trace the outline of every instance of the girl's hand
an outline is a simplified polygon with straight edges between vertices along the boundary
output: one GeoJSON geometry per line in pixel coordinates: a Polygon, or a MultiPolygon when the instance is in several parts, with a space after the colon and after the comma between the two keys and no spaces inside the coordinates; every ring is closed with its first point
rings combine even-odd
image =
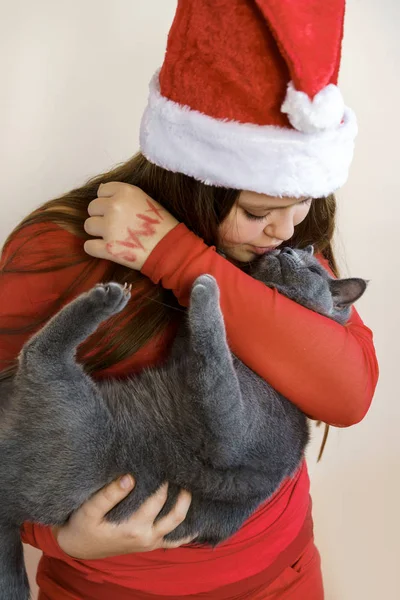
{"type": "Polygon", "coordinates": [[[174,507],[168,514],[154,523],[157,516],[163,507],[167,498],[167,484],[161,487],[154,495],[147,499],[133,515],[126,521],[119,524],[111,523],[103,518],[109,511],[131,492],[134,486],[132,478],[128,475],[130,482],[127,488],[121,488],[121,479],[110,484],[103,488],[88,500],[75,512],[71,516],[66,524],[61,527],[53,527],[52,531],[61,549],[67,554],[75,558],[88,560],[105,558],[113,556],[138,552],[145,552],[161,548],[175,548],[188,543],[195,538],[183,539],[177,542],[164,542],[163,537],[175,529],[185,518],[191,504],[191,494],[183,490],[180,494],[174,507]]]}
{"type": "Polygon", "coordinates": [[[88,204],[88,212],[90,216],[84,223],[84,228],[87,233],[99,239],[87,240],[84,245],[85,252],[91,256],[112,261],[134,269],[140,270],[148,257],[159,241],[177,225],[178,221],[159,204],[148,196],[139,188],[129,184],[118,182],[110,182],[105,184],[101,184],[98,190],[98,197],[88,204]]]}

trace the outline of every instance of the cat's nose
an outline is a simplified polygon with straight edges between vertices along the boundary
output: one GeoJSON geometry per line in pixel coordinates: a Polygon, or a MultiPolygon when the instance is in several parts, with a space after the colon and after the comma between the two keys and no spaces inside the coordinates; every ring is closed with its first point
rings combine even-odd
{"type": "Polygon", "coordinates": [[[294,248],[286,247],[282,250],[282,254],[284,254],[291,263],[292,264],[301,264],[301,259],[299,255],[294,248]]]}

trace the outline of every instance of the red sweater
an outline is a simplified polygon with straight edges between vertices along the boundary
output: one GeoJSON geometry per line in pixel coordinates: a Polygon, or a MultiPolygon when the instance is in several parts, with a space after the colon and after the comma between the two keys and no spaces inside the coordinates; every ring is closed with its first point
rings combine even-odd
{"type": "MultiPolygon", "coordinates": [[[[354,309],[350,322],[344,327],[295,303],[251,278],[220,256],[181,223],[161,241],[145,263],[142,272],[154,282],[172,290],[182,306],[186,306],[191,285],[198,275],[209,272],[217,279],[230,347],[241,360],[311,417],[339,426],[348,426],[358,422],[365,416],[372,399],[378,376],[378,368],[371,334],[354,309]]],[[[305,463],[294,477],[284,482],[275,496],[256,511],[235,536],[214,550],[189,545],[174,550],[124,555],[101,560],[84,561],[71,558],[62,551],[53,537],[49,527],[28,523],[22,528],[22,540],[40,549],[44,552],[38,571],[38,582],[49,599],[99,599],[101,582],[101,597],[108,598],[121,586],[118,598],[125,598],[122,589],[146,593],[176,597],[205,592],[249,578],[289,557],[284,552],[305,530],[309,508],[309,482],[305,463]]],[[[82,274],[82,265],[41,274],[29,273],[30,261],[42,260],[44,265],[56,265],[59,252],[82,255],[82,241],[59,227],[33,226],[22,232],[3,251],[0,268],[5,266],[0,282],[0,328],[12,327],[19,328],[44,314],[51,302],[82,274]],[[7,259],[23,244],[13,263],[27,272],[19,274],[7,273],[7,259]],[[25,236],[33,231],[43,232],[27,245],[25,236]]],[[[125,375],[157,362],[164,356],[169,332],[124,361],[103,372],[99,376],[125,375]]],[[[0,351],[0,370],[16,355],[30,334],[2,336],[0,351]]],[[[79,285],[79,294],[101,280],[109,263],[100,260],[94,273],[79,285]]]]}

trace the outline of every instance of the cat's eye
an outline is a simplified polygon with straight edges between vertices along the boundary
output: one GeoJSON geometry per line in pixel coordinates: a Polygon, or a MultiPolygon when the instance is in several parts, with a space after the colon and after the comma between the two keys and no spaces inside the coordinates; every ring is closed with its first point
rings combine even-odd
{"type": "Polygon", "coordinates": [[[313,266],[312,265],[307,268],[312,272],[320,275],[321,274],[319,269],[317,268],[319,267],[313,266]]]}

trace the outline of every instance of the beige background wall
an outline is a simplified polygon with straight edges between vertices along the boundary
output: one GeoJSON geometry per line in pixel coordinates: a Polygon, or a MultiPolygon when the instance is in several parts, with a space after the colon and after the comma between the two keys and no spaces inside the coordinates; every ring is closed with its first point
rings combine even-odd
{"type": "MultiPolygon", "coordinates": [[[[323,463],[315,465],[315,454],[320,432],[315,432],[310,458],[317,540],[322,554],[328,600],[370,600],[397,598],[400,527],[398,506],[400,501],[399,466],[400,461],[398,355],[399,320],[398,311],[400,261],[397,237],[400,216],[397,179],[399,168],[399,125],[400,83],[398,78],[400,55],[398,30],[400,6],[397,0],[349,0],[341,86],[347,103],[357,111],[360,127],[356,155],[349,182],[339,194],[340,206],[338,246],[343,272],[371,279],[370,289],[357,307],[374,332],[381,365],[381,379],[371,411],[362,424],[351,429],[332,432],[323,463]]],[[[70,0],[66,3],[49,0],[2,0],[0,26],[0,148],[1,182],[0,207],[0,245],[11,228],[31,209],[134,154],[138,146],[138,128],[150,77],[162,61],[166,38],[176,4],[175,0],[70,0]]],[[[26,548],[30,570],[33,575],[39,553],[26,548]]]]}

